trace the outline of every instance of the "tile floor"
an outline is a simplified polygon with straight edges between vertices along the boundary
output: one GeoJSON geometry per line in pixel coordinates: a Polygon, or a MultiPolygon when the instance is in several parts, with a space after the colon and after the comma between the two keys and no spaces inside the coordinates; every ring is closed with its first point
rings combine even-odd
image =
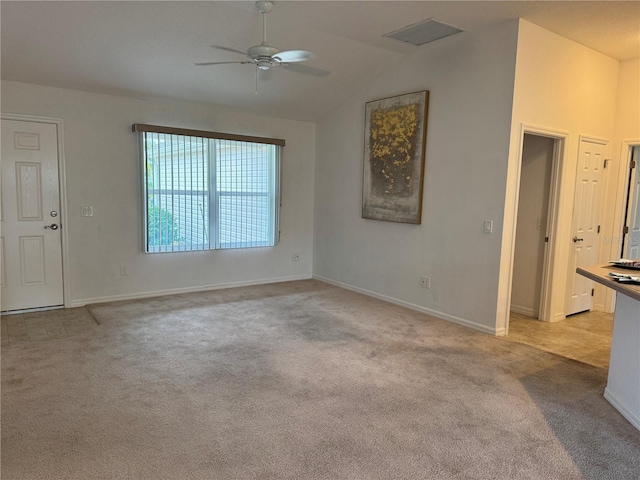
{"type": "Polygon", "coordinates": [[[1,346],[5,347],[14,345],[46,341],[73,336],[99,326],[84,307],[63,309],[8,315],[2,315],[0,328],[1,338],[1,346]]]}
{"type": "Polygon", "coordinates": [[[588,312],[571,316],[561,322],[553,323],[544,322],[512,312],[510,318],[509,333],[505,339],[526,344],[536,348],[599,367],[608,368],[613,327],[613,314],[598,312],[588,312]]]}

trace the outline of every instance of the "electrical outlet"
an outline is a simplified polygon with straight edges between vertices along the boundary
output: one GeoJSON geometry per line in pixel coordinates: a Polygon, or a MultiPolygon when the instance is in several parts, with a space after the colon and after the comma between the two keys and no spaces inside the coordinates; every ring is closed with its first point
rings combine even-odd
{"type": "Polygon", "coordinates": [[[123,264],[120,265],[120,275],[124,276],[128,275],[128,270],[127,265],[123,263],[123,264]]]}
{"type": "Polygon", "coordinates": [[[422,288],[424,288],[429,289],[431,286],[431,278],[426,276],[422,276],[420,279],[420,284],[422,288]]]}
{"type": "Polygon", "coordinates": [[[293,253],[292,256],[292,261],[299,261],[300,259],[300,254],[298,253],[293,253]]]}

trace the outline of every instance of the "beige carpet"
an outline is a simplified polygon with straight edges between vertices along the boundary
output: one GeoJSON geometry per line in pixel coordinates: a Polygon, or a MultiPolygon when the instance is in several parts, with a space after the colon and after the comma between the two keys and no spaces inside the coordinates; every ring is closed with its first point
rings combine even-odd
{"type": "Polygon", "coordinates": [[[566,479],[637,479],[640,468],[640,434],[602,398],[607,371],[500,339],[315,281],[305,281],[90,306],[100,326],[74,337],[2,348],[2,479],[566,479]]]}

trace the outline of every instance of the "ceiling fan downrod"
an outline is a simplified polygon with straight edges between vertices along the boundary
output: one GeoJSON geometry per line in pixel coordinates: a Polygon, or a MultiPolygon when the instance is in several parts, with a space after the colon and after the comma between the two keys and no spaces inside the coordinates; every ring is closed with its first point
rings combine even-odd
{"type": "Polygon", "coordinates": [[[261,44],[249,48],[248,53],[250,56],[257,60],[257,67],[262,70],[267,70],[274,66],[276,62],[273,60],[273,56],[280,52],[279,50],[267,44],[266,23],[266,15],[272,11],[273,7],[273,2],[269,1],[256,1],[256,7],[262,15],[263,21],[263,38],[261,44]]]}
{"type": "Polygon", "coordinates": [[[262,15],[263,21],[263,37],[262,44],[266,46],[266,15],[272,11],[274,3],[270,1],[256,1],[256,7],[262,15]]]}

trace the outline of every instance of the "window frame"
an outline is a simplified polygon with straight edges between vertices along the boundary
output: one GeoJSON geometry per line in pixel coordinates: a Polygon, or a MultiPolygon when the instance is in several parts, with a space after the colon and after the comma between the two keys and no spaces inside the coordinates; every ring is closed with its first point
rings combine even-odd
{"type": "Polygon", "coordinates": [[[142,242],[143,252],[147,254],[196,252],[233,249],[276,247],[279,242],[280,234],[281,184],[282,175],[281,170],[283,148],[286,142],[282,139],[249,136],[162,126],[142,124],[132,124],[132,131],[138,133],[142,191],[141,205],[143,209],[142,216],[142,242]],[[145,133],[152,133],[185,137],[199,137],[208,141],[206,160],[208,168],[208,174],[206,179],[208,204],[207,227],[210,231],[207,244],[198,244],[199,249],[186,246],[177,246],[168,250],[160,248],[154,249],[149,244],[149,193],[147,177],[147,149],[145,140],[145,133]],[[269,182],[274,184],[273,193],[263,194],[273,198],[269,215],[270,219],[269,226],[269,238],[273,238],[273,245],[249,245],[222,243],[219,238],[220,213],[217,209],[220,195],[216,183],[216,173],[215,169],[217,157],[214,161],[210,158],[216,154],[211,148],[211,140],[226,140],[275,146],[274,151],[273,168],[269,168],[269,182]]]}

